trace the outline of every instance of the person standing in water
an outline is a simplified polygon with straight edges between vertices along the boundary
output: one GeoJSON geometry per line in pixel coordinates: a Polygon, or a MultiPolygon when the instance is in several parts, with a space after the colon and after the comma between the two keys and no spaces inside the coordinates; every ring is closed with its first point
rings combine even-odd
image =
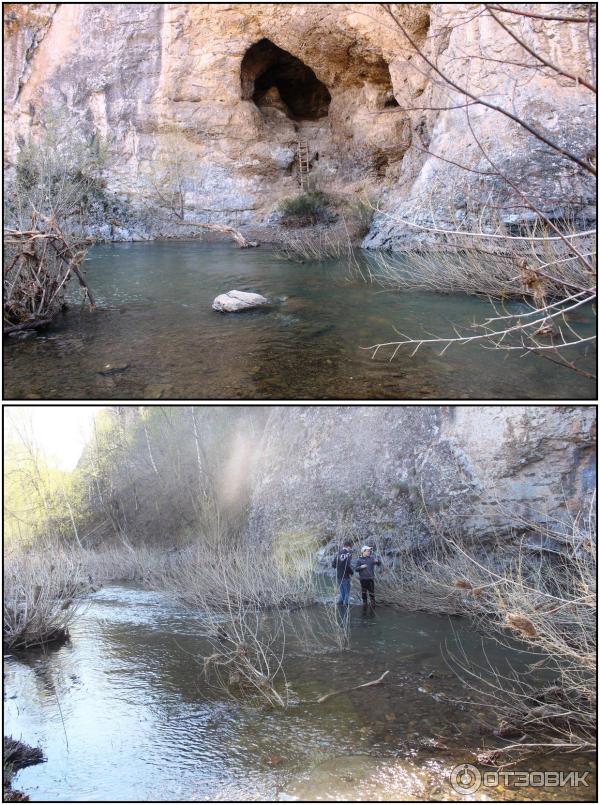
{"type": "Polygon", "coordinates": [[[381,566],[381,560],[372,556],[373,549],[369,546],[363,546],[360,557],[356,561],[354,569],[358,571],[361,586],[361,590],[363,605],[366,609],[367,603],[367,595],[369,598],[371,607],[375,607],[374,569],[375,565],[381,566]]]}
{"type": "Polygon", "coordinates": [[[346,540],[343,544],[342,548],[336,554],[333,560],[332,565],[336,570],[340,596],[338,603],[342,606],[347,606],[349,601],[351,578],[354,572],[352,566],[352,541],[346,540]]]}

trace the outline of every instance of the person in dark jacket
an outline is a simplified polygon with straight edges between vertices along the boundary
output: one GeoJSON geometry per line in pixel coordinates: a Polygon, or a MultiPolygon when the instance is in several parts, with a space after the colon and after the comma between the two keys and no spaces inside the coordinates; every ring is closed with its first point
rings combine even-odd
{"type": "Polygon", "coordinates": [[[362,600],[365,607],[367,606],[367,596],[369,596],[371,607],[375,607],[374,574],[374,565],[382,566],[381,560],[372,556],[372,547],[368,546],[363,546],[360,557],[356,560],[354,569],[358,571],[361,587],[362,600]]]}
{"type": "Polygon", "coordinates": [[[351,577],[354,572],[352,565],[352,542],[348,540],[343,543],[342,548],[336,554],[331,565],[336,569],[337,580],[339,588],[340,596],[338,603],[343,606],[347,606],[349,602],[349,598],[351,582],[351,577]]]}

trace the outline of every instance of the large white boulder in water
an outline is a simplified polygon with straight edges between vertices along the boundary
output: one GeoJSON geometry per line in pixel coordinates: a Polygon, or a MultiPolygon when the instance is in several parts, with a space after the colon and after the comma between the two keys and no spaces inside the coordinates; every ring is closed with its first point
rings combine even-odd
{"type": "Polygon", "coordinates": [[[269,305],[268,300],[262,295],[255,293],[233,290],[229,292],[218,296],[213,300],[212,309],[221,312],[237,312],[248,309],[258,307],[269,305]]]}

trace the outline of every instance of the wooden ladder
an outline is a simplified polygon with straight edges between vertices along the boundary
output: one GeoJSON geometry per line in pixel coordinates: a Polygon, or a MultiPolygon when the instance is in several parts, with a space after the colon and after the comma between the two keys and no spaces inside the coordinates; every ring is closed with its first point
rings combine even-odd
{"type": "Polygon", "coordinates": [[[301,189],[306,190],[308,183],[308,177],[310,168],[309,159],[308,140],[299,138],[298,141],[298,176],[301,189]]]}

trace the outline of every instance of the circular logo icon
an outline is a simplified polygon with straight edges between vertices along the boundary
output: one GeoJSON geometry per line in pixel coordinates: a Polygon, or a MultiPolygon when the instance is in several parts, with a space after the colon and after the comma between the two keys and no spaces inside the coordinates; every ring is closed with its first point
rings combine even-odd
{"type": "Polygon", "coordinates": [[[460,794],[465,795],[471,794],[477,791],[480,787],[482,778],[479,770],[474,765],[465,763],[454,767],[451,771],[450,778],[451,785],[454,791],[460,794]]]}

